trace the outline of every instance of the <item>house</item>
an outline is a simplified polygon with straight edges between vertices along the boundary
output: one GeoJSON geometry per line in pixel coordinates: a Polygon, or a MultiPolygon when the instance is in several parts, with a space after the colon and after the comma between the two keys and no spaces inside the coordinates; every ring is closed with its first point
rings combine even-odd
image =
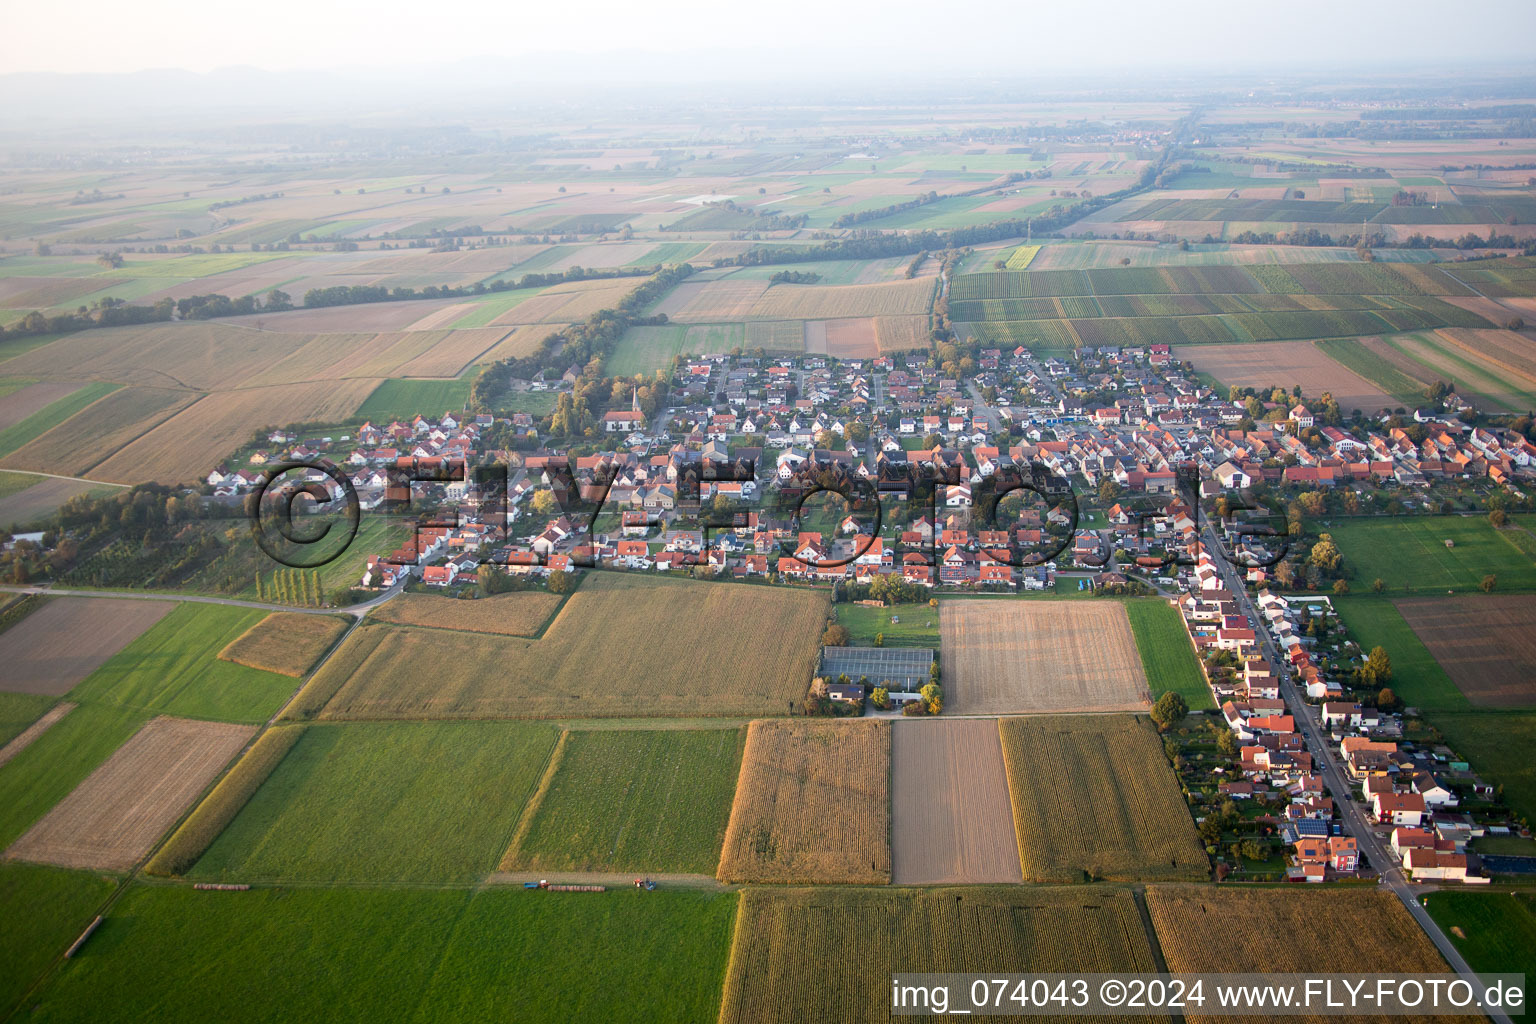
{"type": "Polygon", "coordinates": [[[851,683],[845,684],[833,683],[828,685],[828,696],[831,700],[853,705],[861,704],[865,698],[865,687],[858,683],[851,683]]]}
{"type": "Polygon", "coordinates": [[[446,566],[427,566],[422,569],[422,580],[424,584],[441,587],[451,585],[458,576],[458,566],[450,561],[446,566]]]}
{"type": "Polygon", "coordinates": [[[1372,803],[1373,814],[1378,822],[1417,827],[1421,824],[1426,810],[1424,798],[1419,794],[1378,793],[1373,796],[1372,803]]]}

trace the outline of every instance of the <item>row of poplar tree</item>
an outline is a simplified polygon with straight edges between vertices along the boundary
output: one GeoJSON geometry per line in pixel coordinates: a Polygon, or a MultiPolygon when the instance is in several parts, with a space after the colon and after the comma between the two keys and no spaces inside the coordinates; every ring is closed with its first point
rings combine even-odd
{"type": "Polygon", "coordinates": [[[325,598],[323,586],[317,570],[284,569],[275,571],[269,584],[265,581],[260,573],[256,574],[255,580],[258,600],[317,607],[322,606],[325,598]]]}

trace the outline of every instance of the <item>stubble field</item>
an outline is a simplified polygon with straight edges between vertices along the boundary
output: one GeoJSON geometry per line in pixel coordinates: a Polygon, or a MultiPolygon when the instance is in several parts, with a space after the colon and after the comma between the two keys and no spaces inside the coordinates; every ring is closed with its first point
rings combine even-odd
{"type": "Polygon", "coordinates": [[[304,676],[348,628],[350,620],[339,616],[292,613],[274,613],[261,620],[220,651],[218,658],[250,667],[298,678],[304,676]]]}
{"type": "Polygon", "coordinates": [[[1204,879],[1209,866],[1178,784],[1151,724],[1138,715],[1008,717],[999,723],[1023,876],[1030,881],[1075,881],[1089,879],[1162,881],[1204,879]]]}
{"type": "Polygon", "coordinates": [[[890,800],[891,723],[878,720],[825,721],[805,720],[754,721],[749,729],[737,788],[717,874],[723,881],[851,883],[883,884],[891,881],[890,800]]]}
{"type": "Polygon", "coordinates": [[[998,600],[953,600],[940,602],[940,623],[943,641],[943,675],[947,703],[951,711],[967,714],[1001,714],[1039,712],[1143,710],[1147,705],[1148,685],[1123,605],[1113,602],[998,600]]]}
{"type": "Polygon", "coordinates": [[[472,601],[455,600],[428,594],[402,593],[372,611],[369,618],[381,622],[511,636],[530,637],[536,635],[562,603],[561,597],[544,591],[525,591],[480,598],[472,601]]]}
{"type": "Polygon", "coordinates": [[[103,598],[61,599],[49,601],[0,635],[0,663],[6,666],[5,679],[0,688],[15,692],[56,695],[66,693],[134,639],[161,620],[176,606],[171,602],[103,598]]]}

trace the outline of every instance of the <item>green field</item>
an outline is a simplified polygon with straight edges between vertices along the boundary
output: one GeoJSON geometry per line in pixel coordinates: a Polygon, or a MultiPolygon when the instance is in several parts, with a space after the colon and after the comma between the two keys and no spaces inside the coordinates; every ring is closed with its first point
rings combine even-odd
{"type": "Polygon", "coordinates": [[[1424,402],[1426,395],[1425,388],[1418,381],[1397,369],[1392,363],[1364,346],[1356,339],[1322,339],[1315,344],[1328,356],[1376,385],[1406,407],[1411,407],[1424,402]]]}
{"type": "Polygon", "coordinates": [[[1473,768],[1489,782],[1501,788],[1504,801],[1516,814],[1528,821],[1536,822],[1536,762],[1531,759],[1531,751],[1536,748],[1536,713],[1506,712],[1445,713],[1430,714],[1429,721],[1443,733],[1452,749],[1468,760],[1473,768]]]}
{"type": "Polygon", "coordinates": [[[106,759],[146,721],[149,715],[128,709],[84,703],[55,724],[0,769],[0,848],[7,847],[106,759]]]}
{"type": "Polygon", "coordinates": [[[1430,914],[1477,973],[1524,973],[1528,982],[1536,975],[1536,909],[1530,892],[1460,892],[1442,891],[1420,898],[1430,914]]]}
{"type": "Polygon", "coordinates": [[[0,455],[8,455],[45,432],[59,425],[88,406],[118,389],[121,385],[108,382],[94,382],[84,385],[72,393],[55,401],[32,415],[0,431],[0,455]]]}
{"type": "Polygon", "coordinates": [[[266,721],[296,689],[295,681],[289,677],[221,660],[216,656],[228,644],[266,616],[264,611],[222,605],[182,602],[155,625],[106,662],[71,691],[72,697],[149,713],[163,713],[187,717],[257,723],[266,721]]]}
{"type": "Polygon", "coordinates": [[[55,697],[44,695],[9,693],[0,693],[0,747],[24,730],[57,701],[55,697]]]}
{"type": "Polygon", "coordinates": [[[734,793],[744,737],[742,729],[634,731],[630,730],[573,731],[566,735],[553,776],[514,845],[505,866],[555,870],[620,870],[713,874],[717,865],[734,793]]]}
{"type": "Polygon", "coordinates": [[[1211,710],[1216,707],[1211,689],[1205,681],[1179,612],[1160,598],[1127,601],[1126,610],[1151,691],[1155,697],[1172,690],[1183,696],[1190,710],[1211,710]]]}
{"type": "Polygon", "coordinates": [[[1438,591],[1476,591],[1485,575],[1497,575],[1499,592],[1536,589],[1536,564],[1482,517],[1402,516],[1369,520],[1339,521],[1316,529],[1331,534],[1344,558],[1344,566],[1355,590],[1367,589],[1377,577],[1383,580],[1392,596],[1438,591]],[[1448,549],[1445,540],[1454,542],[1448,549]]]}
{"type": "Polygon", "coordinates": [[[1467,710],[1470,704],[1389,599],[1363,596],[1334,598],[1334,604],[1351,636],[1367,654],[1377,645],[1387,650],[1393,670],[1392,689],[1407,705],[1434,710],[1467,710]]]}
{"type": "Polygon", "coordinates": [[[0,471],[0,498],[7,497],[21,492],[45,479],[34,474],[9,472],[0,471]]]}
{"type": "Polygon", "coordinates": [[[450,326],[455,329],[484,327],[525,300],[539,293],[543,289],[537,288],[515,289],[491,293],[485,298],[476,302],[475,308],[454,321],[450,326]]]}
{"type": "Polygon", "coordinates": [[[0,919],[5,922],[0,932],[0,1014],[8,1013],[54,958],[63,953],[88,924],[115,884],[110,879],[90,873],[22,863],[0,864],[0,919]]]}
{"type": "Polygon", "coordinates": [[[202,1024],[207,1021],[282,1022],[301,1020],[340,1022],[620,1021],[625,1020],[696,1022],[716,1019],[736,901],[734,894],[619,891],[597,894],[492,889],[472,894],[462,891],[270,889],[238,893],[197,892],[184,887],[140,886],[126,894],[80,954],[53,974],[28,1020],[39,1022],[100,1021],[107,1006],[113,1021],[202,1024]]]}
{"type": "Polygon", "coordinates": [[[548,726],[512,723],[394,723],[311,727],[188,875],[195,878],[242,881],[269,879],[366,882],[466,882],[492,871],[555,743],[556,732],[548,726]]]}
{"type": "Polygon", "coordinates": [[[876,633],[883,633],[885,647],[920,647],[938,650],[940,644],[939,611],[925,604],[908,604],[879,608],[840,603],[835,606],[837,622],[849,629],[851,646],[874,646],[876,633]],[[901,620],[894,624],[890,621],[893,615],[901,620]]]}
{"type": "Polygon", "coordinates": [[[697,355],[727,352],[744,344],[745,328],[742,323],[730,324],[703,324],[697,325],[675,324],[633,327],[627,330],[605,363],[606,373],[618,376],[645,374],[670,367],[674,358],[681,354],[697,355]]]}
{"type": "Polygon", "coordinates": [[[404,379],[396,378],[384,380],[369,396],[355,414],[356,418],[373,422],[377,426],[383,426],[393,419],[407,419],[420,415],[435,419],[447,412],[458,412],[466,407],[475,375],[473,370],[466,375],[453,379],[404,379]]]}

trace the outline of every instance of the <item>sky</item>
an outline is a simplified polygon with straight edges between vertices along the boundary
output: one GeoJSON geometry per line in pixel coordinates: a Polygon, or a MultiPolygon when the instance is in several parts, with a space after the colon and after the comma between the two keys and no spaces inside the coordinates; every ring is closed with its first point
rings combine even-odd
{"type": "MultiPolygon", "coordinates": [[[[672,79],[687,76],[689,65],[670,58],[730,53],[734,61],[699,67],[764,77],[828,70],[901,72],[902,65],[931,74],[1074,72],[1089,74],[1146,67],[1178,72],[1409,62],[1530,61],[1529,40],[1536,36],[1536,0],[1485,0],[1463,10],[1439,0],[1337,0],[1283,4],[1236,0],[1091,0],[1084,4],[1055,0],[859,0],[783,0],[751,5],[725,0],[680,0],[655,5],[626,0],[467,0],[439,7],[416,0],[381,0],[345,5],[319,0],[267,0],[252,6],[203,0],[49,0],[0,0],[0,72],[129,72],[153,69],[371,70],[420,67],[468,58],[502,61],[514,79],[520,54],[640,52],[672,79]]],[[[574,80],[584,71],[574,60],[565,67],[574,80]]]]}

